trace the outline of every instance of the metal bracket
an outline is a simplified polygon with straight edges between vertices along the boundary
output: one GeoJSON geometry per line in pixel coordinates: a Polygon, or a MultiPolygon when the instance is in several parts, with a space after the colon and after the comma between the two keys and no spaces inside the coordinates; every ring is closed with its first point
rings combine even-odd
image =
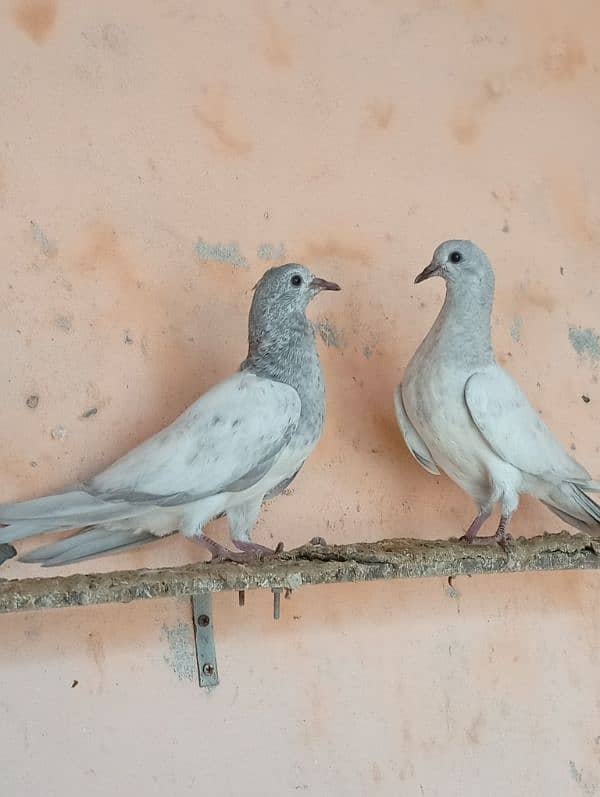
{"type": "Polygon", "coordinates": [[[192,607],[199,681],[200,687],[215,687],[219,682],[213,630],[212,597],[211,592],[202,592],[191,597],[192,607]]]}

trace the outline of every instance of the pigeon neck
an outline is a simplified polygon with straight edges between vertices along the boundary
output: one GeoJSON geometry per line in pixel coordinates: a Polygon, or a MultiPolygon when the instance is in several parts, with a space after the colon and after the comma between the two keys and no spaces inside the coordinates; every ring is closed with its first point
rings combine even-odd
{"type": "Polygon", "coordinates": [[[240,368],[251,370],[258,375],[289,384],[301,393],[304,385],[311,382],[311,377],[316,369],[320,372],[320,365],[316,347],[313,327],[302,311],[281,319],[280,323],[265,324],[258,332],[252,324],[249,331],[249,348],[247,357],[240,368]]]}
{"type": "Polygon", "coordinates": [[[453,351],[460,351],[462,358],[476,365],[490,364],[494,358],[491,337],[491,314],[493,302],[493,291],[488,291],[479,286],[474,290],[475,286],[453,283],[447,283],[446,299],[435,324],[438,342],[453,351]]]}

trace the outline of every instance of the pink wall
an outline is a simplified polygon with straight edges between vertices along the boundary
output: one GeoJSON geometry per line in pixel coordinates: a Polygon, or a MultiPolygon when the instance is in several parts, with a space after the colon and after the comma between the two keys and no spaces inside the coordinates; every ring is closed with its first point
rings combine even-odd
{"type": "MultiPolygon", "coordinates": [[[[258,2],[7,0],[0,11],[0,243],[4,280],[1,294],[2,470],[0,501],[34,496],[91,474],[168,421],[243,358],[250,287],[269,264],[295,258],[344,286],[343,294],[319,297],[312,315],[334,331],[322,352],[329,393],[327,433],[291,492],[265,509],[254,538],[295,545],[318,533],[336,542],[394,535],[444,537],[461,533],[473,515],[471,502],[445,479],[432,478],[413,463],[394,425],[391,390],[441,304],[442,283],[413,286],[412,279],[442,238],[470,236],[488,250],[498,274],[494,332],[499,358],[521,382],[552,427],[587,467],[600,477],[598,254],[600,246],[600,7],[592,0],[425,0],[309,3],[258,2]],[[209,254],[218,243],[232,245],[224,263],[209,254]]],[[[600,793],[599,576],[574,573],[459,579],[455,598],[439,580],[304,589],[284,604],[281,623],[272,623],[270,593],[249,594],[243,611],[232,594],[214,598],[221,685],[210,695],[195,685],[188,601],[170,601],[0,617],[0,736],[2,793],[9,797],[195,794],[236,795],[575,795],[600,793]]],[[[193,542],[172,538],[147,549],[90,564],[90,570],[182,563],[200,556],[193,542]]],[[[527,535],[561,527],[543,507],[525,501],[513,530],[527,535]]],[[[9,578],[37,574],[37,568],[10,562],[1,573],[9,578]]]]}

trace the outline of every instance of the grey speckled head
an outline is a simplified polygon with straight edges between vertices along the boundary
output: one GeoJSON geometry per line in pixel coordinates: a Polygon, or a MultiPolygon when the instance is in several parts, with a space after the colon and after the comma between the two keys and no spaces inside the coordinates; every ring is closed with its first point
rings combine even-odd
{"type": "Polygon", "coordinates": [[[485,253],[475,244],[468,240],[448,240],[438,246],[435,251],[431,262],[415,279],[415,283],[419,283],[433,276],[440,276],[450,285],[454,284],[467,288],[471,286],[476,287],[484,293],[492,296],[494,291],[494,277],[491,265],[485,253]]]}
{"type": "Polygon", "coordinates": [[[283,334],[286,327],[293,324],[293,318],[304,318],[307,306],[317,294],[324,290],[340,290],[339,285],[314,276],[310,270],[303,265],[292,263],[268,269],[255,287],[249,318],[249,334],[252,341],[276,330],[283,334]]]}

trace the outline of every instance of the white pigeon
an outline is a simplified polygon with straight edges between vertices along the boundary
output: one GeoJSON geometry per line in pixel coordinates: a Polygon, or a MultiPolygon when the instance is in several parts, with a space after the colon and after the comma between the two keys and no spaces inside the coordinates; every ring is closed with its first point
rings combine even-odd
{"type": "Polygon", "coordinates": [[[272,551],[251,541],[250,536],[264,499],[280,493],[293,479],[318,442],[324,422],[325,394],[314,330],[305,313],[309,302],[323,290],[340,290],[338,285],[316,277],[302,265],[289,264],[268,270],[256,285],[249,316],[249,351],[238,372],[203,395],[169,426],[163,429],[88,482],[63,493],[0,507],[0,545],[42,533],[82,528],[80,532],[64,540],[34,550],[19,560],[50,566],[68,564],[108,552],[134,547],[177,531],[202,543],[215,557],[243,561],[272,551]],[[203,534],[205,524],[224,513],[228,518],[232,540],[241,553],[228,550],[203,534]]]}
{"type": "Polygon", "coordinates": [[[474,499],[480,511],[463,538],[470,542],[494,540],[502,545],[510,538],[506,529],[523,493],[533,495],[567,523],[583,531],[600,532],[600,507],[585,492],[600,492],[600,483],[592,480],[588,472],[569,455],[540,418],[516,383],[496,362],[491,341],[491,315],[494,293],[494,275],[488,258],[474,243],[463,240],[450,240],[435,249],[432,261],[414,280],[419,283],[433,276],[440,276],[446,281],[446,297],[438,317],[407,367],[403,382],[395,391],[395,406],[398,423],[410,452],[426,470],[436,475],[443,471],[474,499]],[[497,504],[502,516],[494,537],[476,537],[497,504]]]}

